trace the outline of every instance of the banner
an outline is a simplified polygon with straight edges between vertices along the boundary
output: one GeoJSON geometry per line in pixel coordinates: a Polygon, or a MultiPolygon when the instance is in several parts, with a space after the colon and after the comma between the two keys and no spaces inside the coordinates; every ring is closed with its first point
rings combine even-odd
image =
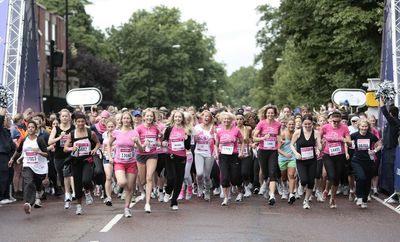
{"type": "Polygon", "coordinates": [[[9,0],[0,0],[0,81],[1,79],[0,84],[4,83],[3,82],[4,61],[5,55],[5,46],[6,42],[7,26],[8,15],[9,5],[9,0]]]}

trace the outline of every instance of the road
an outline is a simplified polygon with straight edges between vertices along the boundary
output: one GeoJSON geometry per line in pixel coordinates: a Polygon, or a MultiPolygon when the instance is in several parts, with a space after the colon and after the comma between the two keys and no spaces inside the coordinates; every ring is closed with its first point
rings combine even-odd
{"type": "Polygon", "coordinates": [[[132,218],[122,218],[107,232],[100,232],[112,219],[123,212],[123,203],[119,200],[114,201],[113,207],[106,207],[97,197],[94,204],[90,206],[84,206],[85,215],[79,216],[75,215],[75,209],[64,210],[62,199],[51,198],[43,203],[43,208],[33,210],[31,215],[26,215],[23,211],[21,202],[0,207],[0,241],[4,242],[21,241],[39,242],[48,241],[80,241],[84,242],[97,241],[101,242],[112,241],[220,241],[400,241],[400,215],[396,213],[374,200],[369,203],[368,209],[363,210],[343,197],[337,200],[338,208],[333,210],[329,208],[327,203],[311,203],[311,210],[304,210],[299,199],[292,207],[280,199],[274,207],[267,206],[265,198],[261,196],[254,196],[241,203],[232,202],[229,207],[220,207],[221,199],[214,197],[211,202],[206,202],[197,198],[181,202],[179,206],[179,211],[171,211],[168,204],[162,203],[152,200],[152,214],[146,214],[143,209],[144,203],[140,202],[134,206],[132,218]]]}

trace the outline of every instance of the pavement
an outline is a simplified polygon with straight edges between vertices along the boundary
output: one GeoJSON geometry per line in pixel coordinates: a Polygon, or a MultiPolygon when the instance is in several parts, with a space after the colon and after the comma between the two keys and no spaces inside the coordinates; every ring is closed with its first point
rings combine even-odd
{"type": "Polygon", "coordinates": [[[76,241],[88,242],[95,241],[103,242],[148,241],[298,241],[400,241],[400,215],[375,200],[371,201],[368,205],[368,209],[361,209],[344,197],[340,195],[337,201],[338,209],[330,209],[327,203],[311,203],[311,210],[303,210],[301,200],[297,200],[294,205],[288,205],[286,201],[278,199],[276,205],[272,207],[268,205],[266,199],[257,195],[240,202],[231,202],[228,207],[221,207],[221,199],[213,196],[211,202],[207,202],[196,197],[189,201],[182,201],[179,205],[179,211],[172,211],[167,203],[160,203],[154,198],[151,202],[152,213],[148,214],[144,212],[144,201],[137,203],[132,209],[132,218],[123,218],[123,202],[118,199],[114,199],[112,208],[105,206],[99,198],[95,198],[95,204],[88,206],[84,205],[84,215],[79,216],[75,215],[75,206],[68,210],[63,209],[63,203],[62,198],[50,198],[43,202],[43,207],[38,209],[32,208],[32,212],[29,216],[24,213],[21,202],[0,206],[0,242],[13,242],[76,241]]]}

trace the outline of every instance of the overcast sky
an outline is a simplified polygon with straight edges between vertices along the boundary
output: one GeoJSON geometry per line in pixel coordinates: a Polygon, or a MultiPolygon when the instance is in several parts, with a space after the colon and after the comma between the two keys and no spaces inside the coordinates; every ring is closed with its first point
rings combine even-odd
{"type": "Polygon", "coordinates": [[[182,20],[194,19],[198,22],[207,24],[208,30],[207,35],[215,37],[217,53],[215,59],[220,62],[224,63],[229,74],[243,66],[248,66],[253,64],[254,57],[257,52],[255,37],[257,30],[261,27],[257,25],[260,16],[256,12],[256,7],[263,4],[267,3],[278,8],[280,0],[195,0],[111,0],[92,0],[93,4],[86,7],[87,13],[93,17],[93,22],[94,26],[104,30],[112,25],[119,26],[123,23],[127,22],[133,12],[139,9],[143,9],[150,10],[154,7],[162,4],[169,7],[175,7],[179,8],[182,14],[182,20]]]}

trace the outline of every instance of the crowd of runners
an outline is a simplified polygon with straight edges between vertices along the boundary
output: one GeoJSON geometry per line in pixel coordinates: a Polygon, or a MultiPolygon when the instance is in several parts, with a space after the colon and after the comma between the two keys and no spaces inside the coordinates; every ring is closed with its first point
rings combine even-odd
{"type": "MultiPolygon", "coordinates": [[[[300,203],[304,209],[311,209],[311,201],[326,203],[332,210],[338,207],[336,196],[341,193],[361,208],[367,208],[370,195],[378,192],[378,168],[382,146],[381,133],[376,126],[377,118],[363,113],[351,114],[339,110],[331,106],[316,112],[305,106],[300,109],[293,110],[287,106],[280,108],[269,104],[256,111],[247,106],[235,109],[220,105],[209,107],[205,106],[198,110],[192,107],[168,110],[164,107],[129,110],[125,108],[121,110],[111,106],[103,110],[96,106],[86,112],[82,108],[72,111],[63,109],[57,113],[47,116],[42,113],[34,113],[31,108],[10,118],[4,108],[0,108],[0,207],[21,199],[25,213],[30,214],[33,207],[40,208],[44,197],[48,194],[64,198],[64,209],[70,209],[73,205],[77,215],[83,214],[83,202],[87,205],[94,204],[93,196],[100,196],[106,206],[116,206],[115,199],[125,200],[123,209],[125,217],[131,217],[132,205],[143,201],[144,211],[151,214],[151,204],[158,202],[170,203],[171,210],[178,210],[179,200],[203,199],[207,201],[220,199],[221,206],[228,206],[232,203],[246,202],[246,198],[253,196],[264,197],[268,206],[278,206],[284,202],[294,206],[300,203]]],[[[395,107],[388,111],[382,104],[386,118],[397,117],[398,111],[395,107]]]]}

